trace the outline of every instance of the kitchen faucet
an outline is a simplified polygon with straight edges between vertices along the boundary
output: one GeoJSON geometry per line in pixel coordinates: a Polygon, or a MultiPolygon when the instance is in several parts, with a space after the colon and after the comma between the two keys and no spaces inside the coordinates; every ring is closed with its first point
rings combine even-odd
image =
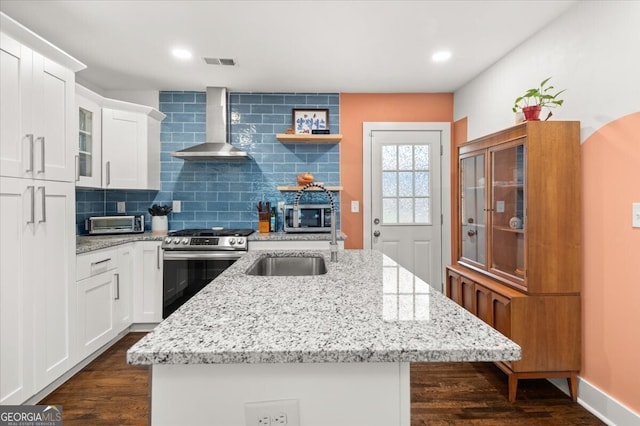
{"type": "Polygon", "coordinates": [[[330,220],[331,224],[331,237],[330,248],[331,256],[330,258],[331,262],[338,262],[337,255],[338,250],[337,246],[336,225],[336,219],[334,199],[330,191],[327,190],[323,185],[316,183],[309,183],[297,191],[293,206],[293,227],[299,227],[299,207],[298,209],[299,200],[303,192],[310,188],[315,187],[323,191],[328,197],[330,202],[331,212],[330,220]]]}

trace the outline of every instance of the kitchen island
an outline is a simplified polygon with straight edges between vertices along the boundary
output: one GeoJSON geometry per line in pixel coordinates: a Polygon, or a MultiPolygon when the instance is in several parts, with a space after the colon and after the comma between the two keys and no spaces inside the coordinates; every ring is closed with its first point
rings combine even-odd
{"type": "Polygon", "coordinates": [[[245,255],[128,351],[127,359],[130,364],[152,365],[152,425],[195,424],[245,426],[244,403],[269,400],[295,399],[299,402],[300,423],[306,426],[339,425],[408,426],[410,422],[409,362],[512,361],[520,358],[520,347],[379,252],[367,250],[340,250],[338,263],[329,262],[329,252],[255,251],[245,255]],[[324,275],[273,277],[247,275],[245,271],[257,260],[266,254],[278,256],[322,255],[329,270],[324,275]]]}

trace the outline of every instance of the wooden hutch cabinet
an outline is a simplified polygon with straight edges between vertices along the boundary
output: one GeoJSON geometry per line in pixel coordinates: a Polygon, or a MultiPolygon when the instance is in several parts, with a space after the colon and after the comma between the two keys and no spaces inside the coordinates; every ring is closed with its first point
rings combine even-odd
{"type": "Polygon", "coordinates": [[[571,397],[577,399],[577,376],[581,361],[581,159],[579,122],[526,122],[458,146],[457,196],[454,201],[454,264],[447,267],[446,293],[449,297],[521,346],[523,358],[519,361],[495,363],[509,376],[509,401],[515,401],[518,379],[564,377],[568,380],[571,397]]]}

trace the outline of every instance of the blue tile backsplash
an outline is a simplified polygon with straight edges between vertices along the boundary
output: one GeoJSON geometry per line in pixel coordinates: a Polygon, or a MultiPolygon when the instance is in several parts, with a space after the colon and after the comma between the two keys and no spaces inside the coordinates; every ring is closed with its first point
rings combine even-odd
{"type": "MultiPolygon", "coordinates": [[[[116,201],[126,201],[126,214],[147,214],[147,228],[151,224],[147,210],[152,204],[169,204],[174,200],[182,201],[182,212],[169,214],[169,230],[221,226],[228,228],[257,228],[256,202],[271,201],[273,205],[278,201],[292,202],[295,193],[276,191],[278,185],[295,185],[297,175],[307,171],[313,173],[317,182],[322,182],[326,185],[340,185],[339,169],[340,157],[338,144],[282,144],[276,138],[276,134],[285,132],[291,126],[292,108],[329,108],[329,121],[331,133],[339,133],[339,95],[335,93],[257,93],[233,92],[229,93],[229,137],[232,144],[248,152],[250,160],[184,161],[171,156],[171,152],[205,142],[206,122],[206,92],[160,92],[160,110],[167,115],[161,126],[161,191],[77,190],[77,220],[79,234],[84,232],[84,221],[89,215],[116,214],[116,201]]],[[[303,194],[302,202],[326,202],[324,193],[303,194]]],[[[339,193],[333,194],[339,211],[339,193]]]]}

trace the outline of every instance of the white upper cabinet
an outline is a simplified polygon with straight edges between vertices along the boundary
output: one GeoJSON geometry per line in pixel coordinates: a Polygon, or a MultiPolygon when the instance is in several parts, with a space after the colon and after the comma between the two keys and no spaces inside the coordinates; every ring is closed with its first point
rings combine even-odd
{"type": "Polygon", "coordinates": [[[76,186],[80,187],[97,188],[102,188],[102,118],[101,108],[102,98],[98,95],[80,85],[76,84],[76,103],[78,118],[77,139],[78,137],[78,155],[76,161],[76,186]]]}
{"type": "Polygon", "coordinates": [[[76,130],[78,148],[76,186],[81,187],[115,189],[143,189],[156,190],[160,189],[160,121],[166,117],[154,108],[103,97],[79,85],[76,85],[76,103],[78,119],[78,126],[76,130]]]}
{"type": "Polygon", "coordinates": [[[140,106],[123,102],[116,102],[119,108],[105,107],[102,111],[103,179],[104,187],[108,189],[139,189],[160,190],[160,121],[166,116],[153,108],[145,107],[146,111],[140,106]]]}
{"type": "Polygon", "coordinates": [[[76,150],[74,132],[75,115],[73,113],[75,76],[73,71],[41,55],[2,32],[0,42],[1,89],[0,126],[0,172],[2,176],[73,182],[75,173],[74,154],[76,150]]]}

